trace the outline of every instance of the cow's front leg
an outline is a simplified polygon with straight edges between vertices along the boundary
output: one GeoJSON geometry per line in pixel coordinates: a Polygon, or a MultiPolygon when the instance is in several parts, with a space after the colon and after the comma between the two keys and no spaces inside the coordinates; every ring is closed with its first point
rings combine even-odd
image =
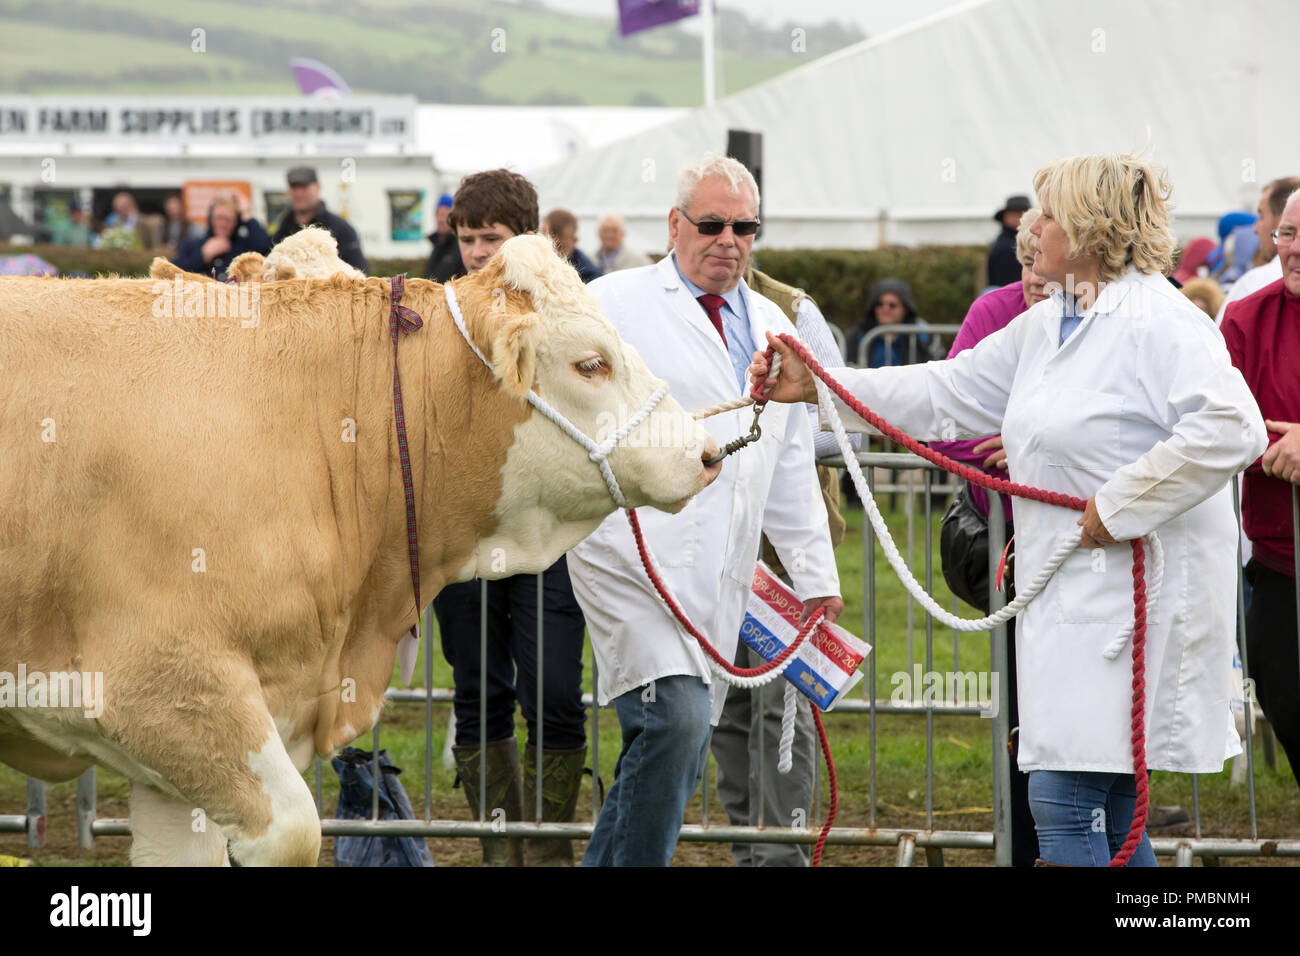
{"type": "Polygon", "coordinates": [[[228,863],[226,851],[227,837],[219,826],[207,819],[205,811],[173,798],[136,781],[132,786],[130,801],[130,822],[133,838],[130,857],[133,866],[220,866],[228,863]]]}
{"type": "MultiPolygon", "coordinates": [[[[292,763],[269,712],[255,667],[238,655],[214,653],[215,636],[206,649],[193,646],[193,633],[162,642],[156,653],[142,658],[123,655],[105,667],[106,704],[99,724],[102,737],[111,742],[116,761],[137,784],[149,785],[175,799],[179,807],[162,806],[159,832],[179,827],[216,826],[228,838],[232,859],[240,865],[317,865],[321,838],[319,821],[311,791],[292,763]]],[[[145,796],[138,815],[143,819],[157,803],[145,796]]]]}
{"type": "Polygon", "coordinates": [[[268,734],[262,748],[248,756],[246,768],[258,785],[258,796],[269,800],[269,818],[264,814],[259,800],[255,823],[242,822],[227,829],[230,834],[231,855],[240,866],[275,865],[315,866],[318,862],[321,840],[320,821],[311,791],[291,760],[278,734],[268,720],[268,734]]]}
{"type": "Polygon", "coordinates": [[[137,782],[132,786],[131,823],[134,840],[131,857],[133,865],[219,866],[226,862],[227,839],[232,857],[240,866],[316,866],[321,842],[319,817],[310,791],[268,720],[268,736],[260,749],[242,754],[214,753],[205,776],[206,807],[193,800],[175,799],[137,782]]]}

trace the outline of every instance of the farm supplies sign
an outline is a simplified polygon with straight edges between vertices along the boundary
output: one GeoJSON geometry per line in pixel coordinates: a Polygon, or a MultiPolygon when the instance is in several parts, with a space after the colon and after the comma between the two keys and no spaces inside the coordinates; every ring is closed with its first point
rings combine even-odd
{"type": "Polygon", "coordinates": [[[304,139],[351,144],[372,143],[414,145],[414,99],[410,97],[350,97],[341,101],[321,101],[296,98],[211,98],[189,97],[146,98],[118,97],[0,97],[0,143],[67,141],[256,144],[297,143],[304,139]]]}

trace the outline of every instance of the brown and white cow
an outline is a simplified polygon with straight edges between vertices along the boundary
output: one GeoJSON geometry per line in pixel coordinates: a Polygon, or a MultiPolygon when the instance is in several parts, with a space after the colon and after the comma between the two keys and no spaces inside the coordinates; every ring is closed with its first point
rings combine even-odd
{"type": "MultiPolygon", "coordinates": [[[[24,707],[0,693],[0,762],[46,780],[69,780],[95,761],[131,779],[132,861],[141,864],[220,864],[227,845],[242,864],[315,864],[320,824],[301,771],[374,725],[392,672],[397,640],[417,619],[408,566],[405,504],[394,423],[389,280],[343,278],[232,285],[177,273],[163,280],[0,280],[0,673],[102,675],[103,700],[24,707]]],[[[402,337],[398,352],[418,522],[422,597],[427,602],[448,582],[539,571],[596,527],[615,505],[588,453],[524,401],[530,385],[593,439],[612,420],[623,421],[661,384],[617,335],[573,272],[541,237],[512,238],[484,271],[453,283],[471,336],[493,367],[484,367],[452,324],[441,285],[412,279],[402,300],[425,320],[423,329],[402,337]]],[[[609,459],[629,503],[676,510],[717,475],[700,460],[717,452],[713,440],[670,398],[609,459]]]]}

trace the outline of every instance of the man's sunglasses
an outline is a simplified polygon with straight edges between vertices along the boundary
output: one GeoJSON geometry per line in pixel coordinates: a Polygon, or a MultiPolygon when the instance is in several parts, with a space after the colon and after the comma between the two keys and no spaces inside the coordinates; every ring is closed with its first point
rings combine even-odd
{"type": "Polygon", "coordinates": [[[678,212],[704,236],[719,236],[727,226],[731,226],[735,237],[746,237],[756,235],[761,222],[757,219],[726,221],[708,219],[696,222],[685,211],[678,207],[678,212]]]}

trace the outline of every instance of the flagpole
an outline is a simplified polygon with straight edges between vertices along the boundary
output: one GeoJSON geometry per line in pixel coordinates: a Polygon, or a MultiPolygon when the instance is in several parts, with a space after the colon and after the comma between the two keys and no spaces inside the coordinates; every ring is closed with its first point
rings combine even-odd
{"type": "Polygon", "coordinates": [[[702,20],[702,48],[703,68],[704,106],[712,105],[715,99],[714,36],[713,0],[700,0],[700,13],[702,20]]]}

